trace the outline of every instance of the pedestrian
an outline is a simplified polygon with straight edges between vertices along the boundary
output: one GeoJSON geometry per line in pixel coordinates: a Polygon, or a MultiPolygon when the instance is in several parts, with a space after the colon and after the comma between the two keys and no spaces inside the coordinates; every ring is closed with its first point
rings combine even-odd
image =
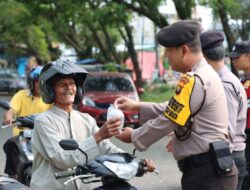
{"type": "Polygon", "coordinates": [[[235,190],[237,186],[237,170],[231,157],[230,151],[226,143],[228,140],[228,119],[226,98],[222,83],[219,77],[210,65],[208,65],[202,54],[199,35],[201,28],[200,24],[196,21],[188,20],[183,20],[161,29],[157,35],[157,39],[160,44],[166,48],[166,55],[173,70],[183,73],[176,87],[174,96],[170,100],[164,112],[162,112],[162,107],[158,108],[157,104],[138,102],[125,97],[121,97],[115,100],[115,104],[121,109],[126,110],[135,110],[140,112],[140,121],[146,118],[151,118],[139,128],[134,130],[130,128],[126,128],[119,134],[116,137],[121,140],[128,143],[132,142],[139,151],[144,151],[151,145],[163,137],[174,131],[173,142],[173,154],[177,162],[180,169],[183,173],[181,181],[182,190],[235,190]],[[217,145],[221,146],[218,151],[217,145]],[[221,166],[221,159],[223,162],[221,166]]]}
{"type": "MultiPolygon", "coordinates": [[[[39,79],[39,84],[44,102],[53,104],[52,108],[47,111],[42,113],[37,116],[32,137],[32,149],[34,157],[32,168],[31,188],[34,190],[39,190],[43,189],[50,190],[63,190],[90,189],[89,185],[85,184],[80,180],[77,180],[65,186],[64,184],[69,178],[60,179],[56,180],[54,174],[61,171],[68,170],[77,166],[78,165],[84,165],[87,157],[78,150],[68,151],[63,150],[59,145],[59,141],[63,139],[70,139],[72,138],[78,142],[80,148],[87,154],[89,159],[91,160],[101,155],[123,151],[111,143],[108,139],[114,135],[119,134],[121,121],[120,118],[113,118],[104,123],[100,130],[94,119],[90,115],[74,110],[73,105],[80,103],[83,93],[83,85],[87,75],[87,71],[75,64],[69,61],[57,60],[58,61],[47,64],[44,68],[39,79]]],[[[154,167],[150,161],[147,161],[149,169],[149,171],[153,171],[154,167]]]]}
{"type": "Polygon", "coordinates": [[[236,165],[239,171],[238,177],[238,181],[237,190],[241,190],[244,177],[247,173],[245,154],[245,149],[246,145],[245,143],[246,137],[245,133],[246,123],[247,99],[245,91],[243,86],[240,81],[229,69],[225,64],[224,57],[225,59],[225,49],[223,45],[224,37],[223,33],[218,31],[211,31],[213,30],[204,32],[200,35],[202,50],[204,56],[209,64],[211,65],[221,78],[226,95],[227,100],[229,128],[228,130],[229,136],[230,149],[236,165]]]}
{"type": "Polygon", "coordinates": [[[231,51],[228,55],[232,60],[232,62],[236,70],[240,71],[244,71],[244,75],[241,79],[241,81],[245,89],[247,97],[248,104],[247,105],[247,113],[246,111],[247,117],[247,122],[245,130],[246,136],[247,136],[246,141],[246,145],[245,154],[247,166],[248,174],[244,179],[242,187],[242,190],[249,190],[250,188],[250,106],[249,102],[250,98],[250,42],[248,41],[240,41],[242,42],[237,42],[234,47],[232,53],[231,51]]]}

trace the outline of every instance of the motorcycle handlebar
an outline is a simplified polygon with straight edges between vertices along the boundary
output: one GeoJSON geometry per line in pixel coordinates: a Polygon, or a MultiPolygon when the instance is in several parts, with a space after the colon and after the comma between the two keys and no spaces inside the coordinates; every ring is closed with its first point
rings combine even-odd
{"type": "Polygon", "coordinates": [[[55,178],[58,179],[72,176],[76,175],[76,169],[72,170],[63,171],[55,173],[55,178]]]}
{"type": "Polygon", "coordinates": [[[76,176],[81,175],[86,173],[87,172],[83,172],[87,170],[83,168],[85,167],[80,166],[77,166],[76,168],[72,170],[68,170],[55,173],[56,180],[57,179],[73,176],[76,176]]]}
{"type": "Polygon", "coordinates": [[[146,164],[144,159],[141,159],[139,163],[138,171],[137,172],[136,176],[138,177],[142,177],[147,171],[147,169],[146,164]]]}
{"type": "Polygon", "coordinates": [[[14,126],[18,127],[18,128],[22,127],[26,127],[30,129],[33,129],[34,127],[34,120],[36,116],[37,115],[32,115],[28,116],[22,117],[17,117],[15,121],[12,122],[12,124],[8,124],[1,127],[4,128],[14,126]]]}

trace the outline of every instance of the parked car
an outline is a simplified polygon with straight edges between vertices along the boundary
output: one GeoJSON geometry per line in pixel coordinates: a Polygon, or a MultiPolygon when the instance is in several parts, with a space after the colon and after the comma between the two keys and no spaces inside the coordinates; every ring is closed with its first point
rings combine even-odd
{"type": "MultiPolygon", "coordinates": [[[[106,121],[107,111],[108,107],[113,104],[115,99],[120,96],[125,96],[137,101],[139,101],[139,97],[134,83],[131,78],[127,73],[113,72],[96,72],[90,74],[87,79],[85,83],[85,95],[82,101],[78,106],[78,110],[85,113],[88,113],[96,119],[98,127],[100,126],[106,121]]],[[[138,112],[124,111],[125,119],[125,126],[138,127],[138,112]]]]}
{"type": "Polygon", "coordinates": [[[88,71],[89,72],[96,72],[103,71],[103,62],[94,58],[88,58],[90,59],[85,59],[77,61],[77,64],[88,71]]]}
{"type": "Polygon", "coordinates": [[[19,90],[22,89],[26,88],[27,86],[26,80],[18,75],[17,71],[13,69],[1,69],[0,72],[0,92],[6,92],[10,94],[13,94],[19,90]]]}

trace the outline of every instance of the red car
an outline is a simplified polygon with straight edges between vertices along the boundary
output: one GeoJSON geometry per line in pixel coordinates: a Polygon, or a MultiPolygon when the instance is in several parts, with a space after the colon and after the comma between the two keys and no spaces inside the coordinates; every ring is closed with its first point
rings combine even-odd
{"type": "MultiPolygon", "coordinates": [[[[98,126],[102,126],[102,124],[106,121],[107,111],[108,107],[113,104],[115,99],[121,96],[125,96],[135,100],[139,101],[139,97],[134,83],[129,75],[125,73],[117,72],[97,72],[95,73],[91,73],[88,77],[85,83],[85,93],[84,97],[82,101],[78,106],[78,110],[85,113],[89,113],[93,117],[95,118],[98,126]]],[[[125,119],[125,126],[129,126],[138,127],[138,113],[136,112],[124,111],[125,119]]]]}

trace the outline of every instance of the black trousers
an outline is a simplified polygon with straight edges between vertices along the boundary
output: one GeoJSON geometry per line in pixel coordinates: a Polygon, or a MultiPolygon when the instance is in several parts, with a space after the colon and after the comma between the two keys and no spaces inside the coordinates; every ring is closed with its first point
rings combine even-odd
{"type": "Polygon", "coordinates": [[[7,140],[3,146],[3,149],[6,155],[6,163],[4,172],[9,175],[12,176],[17,174],[18,172],[19,166],[23,163],[28,162],[27,156],[25,154],[19,142],[19,136],[15,136],[7,140]]]}
{"type": "Polygon", "coordinates": [[[239,172],[238,177],[238,181],[237,190],[242,190],[242,186],[244,178],[248,173],[247,170],[245,155],[245,151],[234,151],[232,154],[235,164],[239,172]]]}
{"type": "Polygon", "coordinates": [[[229,173],[225,175],[218,175],[215,169],[214,168],[212,161],[208,161],[208,162],[202,164],[197,167],[192,167],[185,170],[184,171],[183,175],[181,180],[182,190],[236,190],[237,188],[237,181],[238,175],[237,177],[238,171],[234,164],[232,172],[229,173]]]}
{"type": "Polygon", "coordinates": [[[242,186],[242,190],[250,190],[250,131],[249,129],[245,129],[247,130],[245,131],[247,136],[246,145],[245,154],[247,167],[248,175],[244,177],[243,183],[242,186]]]}

